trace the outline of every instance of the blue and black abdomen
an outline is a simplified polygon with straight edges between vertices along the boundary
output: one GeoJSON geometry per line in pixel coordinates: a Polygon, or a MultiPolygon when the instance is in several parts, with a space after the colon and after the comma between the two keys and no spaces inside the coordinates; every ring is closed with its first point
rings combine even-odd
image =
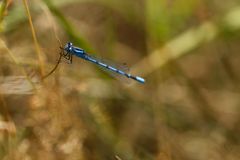
{"type": "Polygon", "coordinates": [[[107,64],[99,60],[96,60],[98,59],[92,57],[87,54],[85,54],[85,58],[83,58],[93,63],[97,64],[97,65],[107,69],[111,71],[119,74],[128,78],[134,79],[135,80],[141,83],[145,83],[145,80],[143,78],[136,76],[134,76],[121,70],[107,64]]]}

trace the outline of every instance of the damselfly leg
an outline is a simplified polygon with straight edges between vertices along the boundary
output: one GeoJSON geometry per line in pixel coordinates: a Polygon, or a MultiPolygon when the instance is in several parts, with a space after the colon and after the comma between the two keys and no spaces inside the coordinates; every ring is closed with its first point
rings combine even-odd
{"type": "Polygon", "coordinates": [[[71,65],[72,61],[72,54],[68,52],[66,52],[66,55],[65,53],[63,57],[67,60],[68,60],[71,65]]]}
{"type": "Polygon", "coordinates": [[[64,48],[62,47],[60,47],[61,50],[60,55],[67,60],[68,60],[69,64],[72,64],[72,54],[69,52],[64,51],[64,48]]]}

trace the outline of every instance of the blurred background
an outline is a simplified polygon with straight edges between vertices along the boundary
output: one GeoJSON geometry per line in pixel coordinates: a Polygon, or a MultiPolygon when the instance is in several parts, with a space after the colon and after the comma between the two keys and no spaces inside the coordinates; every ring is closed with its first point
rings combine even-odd
{"type": "Polygon", "coordinates": [[[55,160],[133,160],[137,159],[150,160],[240,160],[240,75],[240,53],[240,0],[140,0],[30,0],[0,0],[0,136],[0,159],[9,160],[34,160],[38,159],[55,160]],[[113,78],[96,66],[77,57],[73,57],[73,65],[63,61],[52,75],[43,80],[41,78],[52,70],[58,59],[61,44],[63,45],[69,41],[98,57],[105,58],[120,63],[127,63],[131,74],[146,78],[145,84],[113,78]]]}

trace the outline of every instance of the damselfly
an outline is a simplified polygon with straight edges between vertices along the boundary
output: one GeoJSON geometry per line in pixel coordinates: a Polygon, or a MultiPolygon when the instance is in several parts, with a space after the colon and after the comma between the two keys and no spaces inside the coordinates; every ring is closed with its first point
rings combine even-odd
{"type": "Polygon", "coordinates": [[[134,76],[130,74],[123,71],[124,70],[118,69],[118,68],[108,64],[103,61],[100,60],[90,55],[82,49],[74,46],[73,45],[73,44],[69,42],[63,47],[65,48],[60,47],[61,51],[60,53],[60,57],[57,64],[54,68],[46,77],[52,73],[57,67],[57,66],[60,62],[61,61],[61,57],[63,57],[69,61],[71,64],[72,62],[72,56],[74,55],[83,59],[91,62],[112,72],[113,72],[126,77],[129,78],[133,79],[141,83],[145,83],[145,80],[142,78],[138,76],[134,76]]]}

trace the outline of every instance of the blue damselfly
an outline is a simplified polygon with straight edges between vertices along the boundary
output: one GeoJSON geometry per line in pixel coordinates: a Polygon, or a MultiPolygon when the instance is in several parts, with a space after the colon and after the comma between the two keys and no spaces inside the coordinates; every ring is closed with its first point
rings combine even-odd
{"type": "Polygon", "coordinates": [[[97,65],[110,71],[126,77],[129,78],[133,79],[141,83],[145,83],[145,80],[142,78],[138,76],[134,76],[130,74],[123,71],[124,70],[118,69],[118,68],[108,64],[106,62],[102,61],[97,58],[94,57],[90,55],[82,49],[74,46],[73,45],[72,43],[68,42],[64,47],[60,47],[61,51],[60,53],[60,57],[57,64],[51,72],[46,76],[45,77],[49,76],[57,67],[57,66],[60,62],[62,57],[66,59],[71,63],[72,63],[72,56],[74,55],[83,59],[91,62],[97,65]]]}

